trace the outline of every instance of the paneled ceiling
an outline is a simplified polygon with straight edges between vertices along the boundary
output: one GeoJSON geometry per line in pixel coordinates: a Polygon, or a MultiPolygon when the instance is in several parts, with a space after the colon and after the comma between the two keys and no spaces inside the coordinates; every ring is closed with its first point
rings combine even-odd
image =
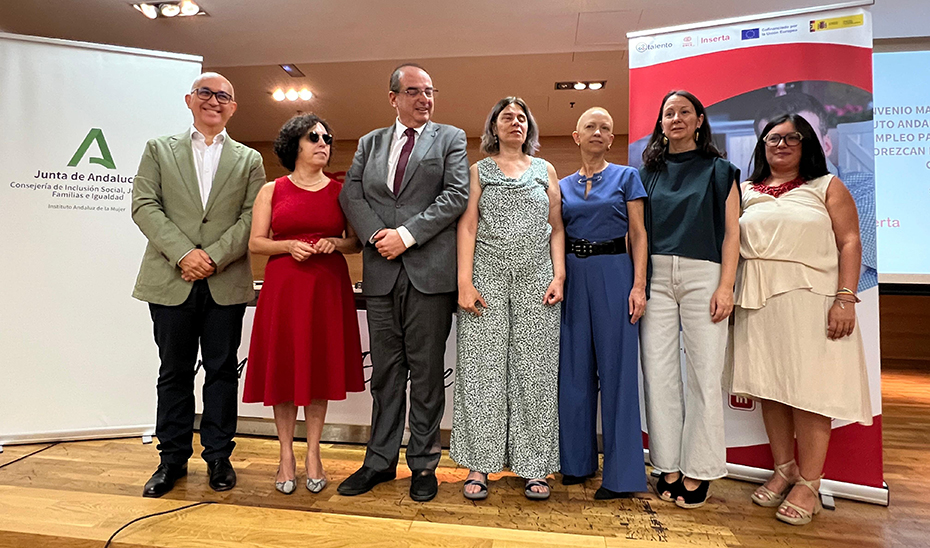
{"type": "Polygon", "coordinates": [[[334,124],[338,138],[354,138],[393,120],[387,94],[389,72],[402,61],[418,61],[428,69],[438,90],[435,120],[460,126],[471,136],[479,136],[486,114],[495,101],[506,95],[520,95],[528,101],[545,136],[570,134],[579,111],[598,103],[614,113],[618,133],[626,133],[628,105],[626,32],[834,3],[829,1],[781,0],[776,5],[764,0],[715,0],[711,2],[668,0],[486,0],[415,2],[372,0],[198,0],[210,16],[148,21],[125,0],[1,0],[0,5],[0,31],[201,55],[205,68],[222,72],[235,84],[239,110],[228,126],[232,135],[245,141],[272,140],[283,121],[299,110],[317,112],[334,124]],[[275,87],[308,87],[316,96],[308,102],[276,103],[269,94],[275,87]],[[598,92],[555,91],[555,81],[607,80],[607,86],[598,92]],[[293,79],[277,66],[284,63],[296,63],[307,76],[293,79]]]}

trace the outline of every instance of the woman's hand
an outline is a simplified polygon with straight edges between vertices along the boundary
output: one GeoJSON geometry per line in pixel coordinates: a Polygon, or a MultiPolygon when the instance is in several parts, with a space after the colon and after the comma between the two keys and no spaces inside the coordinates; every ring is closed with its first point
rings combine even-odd
{"type": "Polygon", "coordinates": [[[829,339],[834,340],[842,338],[851,334],[854,330],[856,318],[854,302],[845,302],[835,301],[828,314],[828,324],[827,335],[829,339]]]}
{"type": "Polygon", "coordinates": [[[718,323],[728,318],[732,312],[734,299],[733,290],[732,288],[720,286],[714,293],[711,299],[710,306],[710,312],[713,323],[718,323]]]}
{"type": "Polygon", "coordinates": [[[479,316],[481,315],[482,309],[478,307],[479,302],[482,308],[489,308],[486,302],[473,284],[469,284],[459,288],[458,295],[458,305],[463,311],[472,313],[479,316]]]}
{"type": "Polygon", "coordinates": [[[634,287],[631,291],[629,297],[630,323],[634,324],[644,315],[646,307],[646,297],[644,288],[638,287],[634,287]]]}
{"type": "Polygon", "coordinates": [[[553,279],[547,289],[543,300],[543,304],[548,305],[553,305],[563,301],[563,282],[557,279],[553,279]]]}
{"type": "Polygon", "coordinates": [[[333,252],[336,248],[336,244],[333,238],[321,238],[312,246],[316,253],[329,254],[333,252]]]}
{"type": "Polygon", "coordinates": [[[288,240],[288,252],[296,261],[301,262],[307,259],[311,255],[315,254],[317,252],[314,247],[307,243],[299,240],[288,240]]]}

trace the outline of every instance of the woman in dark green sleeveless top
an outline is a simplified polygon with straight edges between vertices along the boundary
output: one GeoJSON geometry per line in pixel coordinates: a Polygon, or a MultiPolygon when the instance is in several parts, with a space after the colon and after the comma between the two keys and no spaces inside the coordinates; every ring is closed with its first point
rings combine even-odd
{"type": "Polygon", "coordinates": [[[663,99],[652,136],[643,154],[644,164],[640,171],[648,195],[645,216],[650,258],[648,307],[641,324],[641,350],[650,458],[654,468],[662,473],[655,489],[661,498],[684,508],[701,507],[708,497],[709,481],[726,475],[726,446],[724,438],[722,376],[727,337],[727,318],[733,309],[733,289],[739,255],[739,170],[714,147],[702,103],[687,91],[672,91],[663,99]],[[687,362],[684,380],[680,366],[679,331],[682,335],[687,362]]]}

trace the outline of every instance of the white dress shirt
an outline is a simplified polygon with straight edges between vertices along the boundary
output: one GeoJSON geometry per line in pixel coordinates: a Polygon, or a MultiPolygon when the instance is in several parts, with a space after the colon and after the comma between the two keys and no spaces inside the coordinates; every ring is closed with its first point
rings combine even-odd
{"type": "MultiPolygon", "coordinates": [[[[208,200],[218,166],[224,143],[228,135],[225,128],[222,132],[215,136],[211,145],[206,145],[205,136],[191,125],[190,133],[194,164],[200,195],[204,209],[208,200]]],[[[192,248],[179,259],[178,264],[193,250],[192,248]]]]}
{"type": "Polygon", "coordinates": [[[226,129],[214,137],[212,144],[208,146],[205,141],[205,136],[192,125],[191,130],[191,140],[196,173],[203,206],[205,207],[208,200],[224,144],[227,137],[226,129]]]}
{"type": "MultiPolygon", "coordinates": [[[[393,194],[394,180],[397,166],[402,149],[407,142],[407,138],[404,134],[408,128],[398,118],[395,123],[389,152],[388,165],[388,175],[385,183],[393,194]]],[[[408,248],[415,244],[416,240],[402,224],[396,228],[406,247],[408,248]]],[[[417,135],[416,139],[420,138],[425,127],[425,124],[417,128],[413,128],[417,135]]],[[[374,233],[369,240],[373,244],[374,233]]]]}

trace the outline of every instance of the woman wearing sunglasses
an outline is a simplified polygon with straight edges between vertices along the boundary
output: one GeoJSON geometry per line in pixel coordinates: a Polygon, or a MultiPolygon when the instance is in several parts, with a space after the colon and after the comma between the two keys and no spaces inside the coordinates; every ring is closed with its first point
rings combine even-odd
{"type": "Polygon", "coordinates": [[[767,123],[754,151],[752,176],[743,185],[740,247],[741,261],[737,274],[730,392],[759,399],[775,466],[774,475],[751,495],[753,502],[764,507],[778,507],[775,518],[794,525],[807,524],[820,510],[819,487],[831,432],[831,418],[871,424],[872,416],[862,341],[856,325],[856,294],[861,262],[861,248],[856,204],[844,184],[829,173],[820,143],[811,125],[799,115],[789,113],[767,123]]]}
{"type": "Polygon", "coordinates": [[[333,139],[328,123],[309,113],[294,117],[283,126],[273,147],[281,163],[291,173],[265,185],[255,199],[249,247],[250,252],[270,256],[254,319],[243,400],[272,406],[280,444],[280,459],[275,481],[276,490],[286,494],[294,493],[297,483],[293,441],[298,405],[305,410],[308,449],[305,461],[307,490],[319,493],[327,483],[320,456],[319,442],[329,400],[344,400],[348,392],[363,392],[362,358],[356,310],[347,265],[343,254],[360,252],[360,244],[337,202],[341,184],[324,174],[323,169],[329,162],[333,139]]]}

